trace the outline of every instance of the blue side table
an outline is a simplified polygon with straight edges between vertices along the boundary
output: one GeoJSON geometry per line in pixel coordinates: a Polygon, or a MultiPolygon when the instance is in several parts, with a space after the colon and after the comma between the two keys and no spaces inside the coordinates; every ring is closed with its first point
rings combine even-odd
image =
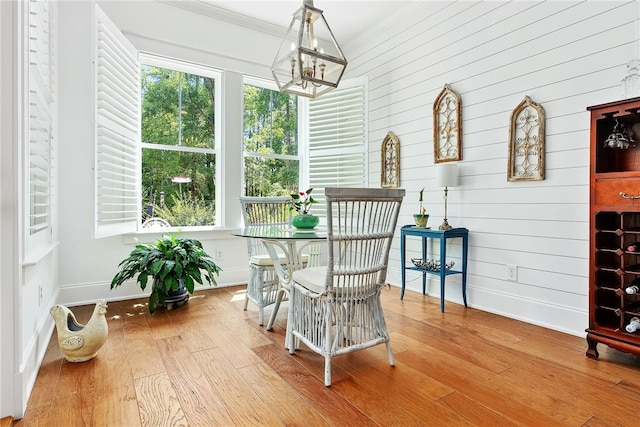
{"type": "Polygon", "coordinates": [[[440,276],[440,288],[441,312],[444,312],[445,280],[448,275],[457,274],[462,274],[462,294],[465,307],[467,307],[466,292],[467,264],[468,242],[468,229],[464,228],[455,228],[448,230],[437,230],[429,228],[420,228],[413,225],[406,225],[401,227],[401,238],[400,242],[401,258],[401,272],[402,282],[401,299],[404,298],[406,270],[414,270],[422,273],[423,295],[426,295],[426,274],[431,274],[440,276]],[[429,270],[406,264],[406,236],[417,236],[422,238],[422,259],[428,259],[427,244],[427,239],[439,239],[440,265],[440,270],[429,270]],[[462,238],[462,270],[445,269],[446,259],[446,240],[454,238],[462,238]]]}

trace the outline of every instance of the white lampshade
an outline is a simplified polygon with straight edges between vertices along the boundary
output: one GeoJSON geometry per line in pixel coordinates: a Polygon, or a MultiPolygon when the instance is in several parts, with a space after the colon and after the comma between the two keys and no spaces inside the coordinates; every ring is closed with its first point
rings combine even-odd
{"type": "Polygon", "coordinates": [[[454,187],[458,186],[458,167],[457,163],[440,163],[436,165],[436,187],[454,187]]]}

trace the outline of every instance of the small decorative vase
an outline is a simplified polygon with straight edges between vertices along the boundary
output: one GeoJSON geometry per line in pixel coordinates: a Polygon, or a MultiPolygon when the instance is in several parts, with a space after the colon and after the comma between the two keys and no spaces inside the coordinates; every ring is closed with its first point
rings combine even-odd
{"type": "Polygon", "coordinates": [[[429,216],[429,214],[423,214],[425,215],[418,214],[414,214],[413,217],[416,226],[420,228],[426,228],[429,216]]]}
{"type": "Polygon", "coordinates": [[[299,214],[294,216],[292,220],[292,224],[295,228],[302,229],[313,229],[318,225],[319,221],[319,217],[314,215],[308,214],[299,214]]]}

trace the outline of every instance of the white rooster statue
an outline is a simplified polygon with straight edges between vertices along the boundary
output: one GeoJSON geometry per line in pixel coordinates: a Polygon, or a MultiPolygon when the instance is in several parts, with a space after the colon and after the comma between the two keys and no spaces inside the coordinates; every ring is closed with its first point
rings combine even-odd
{"type": "Polygon", "coordinates": [[[61,350],[64,354],[67,361],[72,362],[81,362],[89,360],[95,357],[98,350],[102,347],[106,340],[108,335],[108,325],[105,316],[107,309],[106,300],[100,299],[96,303],[92,316],[86,325],[78,323],[73,312],[66,307],[61,305],[53,306],[49,311],[55,322],[59,345],[61,350]]]}

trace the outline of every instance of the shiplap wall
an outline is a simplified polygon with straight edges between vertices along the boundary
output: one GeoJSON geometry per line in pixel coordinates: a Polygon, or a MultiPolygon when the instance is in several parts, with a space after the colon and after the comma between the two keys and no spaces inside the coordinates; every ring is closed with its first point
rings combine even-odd
{"type": "MultiPolygon", "coordinates": [[[[460,186],[449,190],[448,219],[452,225],[470,229],[468,301],[474,307],[581,336],[588,322],[589,130],[587,106],[620,99],[620,81],[626,74],[626,62],[638,56],[637,30],[638,2],[578,2],[474,2],[418,2],[399,25],[381,30],[378,36],[360,40],[357,56],[349,58],[350,72],[369,76],[370,186],[380,186],[380,144],[390,129],[400,138],[401,187],[407,188],[400,224],[412,223],[411,215],[418,212],[418,191],[424,186],[430,227],[441,224],[444,212],[443,189],[435,187],[433,155],[433,101],[447,82],[462,97],[462,160],[459,164],[460,186]],[[546,114],[546,177],[544,181],[510,182],[506,179],[510,113],[527,95],[544,107],[546,114]],[[517,282],[506,281],[506,264],[518,265],[517,282]]],[[[400,284],[399,240],[390,257],[389,281],[400,284]]],[[[450,276],[446,299],[461,303],[459,276],[450,276]]],[[[409,276],[408,288],[418,290],[422,284],[415,274],[409,276]]],[[[432,279],[428,293],[439,295],[437,279],[432,279]]]]}

